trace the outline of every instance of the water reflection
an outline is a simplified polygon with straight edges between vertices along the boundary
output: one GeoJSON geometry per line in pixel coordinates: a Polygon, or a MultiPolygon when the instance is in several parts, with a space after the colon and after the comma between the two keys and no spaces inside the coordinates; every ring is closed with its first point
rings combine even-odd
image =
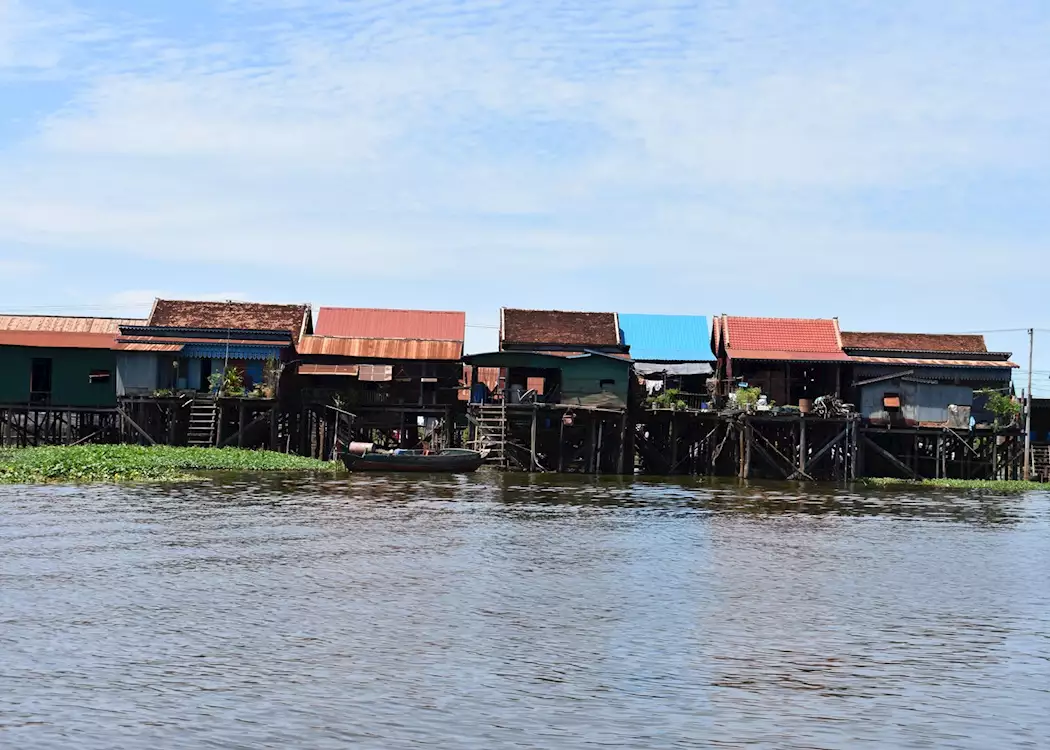
{"type": "Polygon", "coordinates": [[[460,747],[857,747],[1039,747],[1050,734],[1050,585],[1050,498],[1044,494],[996,496],[944,491],[900,492],[812,485],[481,474],[471,477],[213,477],[205,483],[117,488],[1,488],[0,743],[13,747],[460,747]]]}

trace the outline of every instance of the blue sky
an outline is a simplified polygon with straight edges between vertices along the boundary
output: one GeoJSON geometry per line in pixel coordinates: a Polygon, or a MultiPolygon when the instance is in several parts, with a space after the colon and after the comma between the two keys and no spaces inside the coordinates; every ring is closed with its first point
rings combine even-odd
{"type": "MultiPolygon", "coordinates": [[[[0,263],[5,311],[143,314],[155,295],[467,310],[470,349],[491,348],[500,305],[651,312],[839,317],[844,329],[951,332],[1050,327],[1044,296],[1050,274],[1050,7],[1044,2],[808,2],[635,0],[0,0],[0,263]]],[[[1037,394],[1050,396],[1050,332],[1037,360],[1037,394]]],[[[1024,334],[989,334],[989,344],[1024,359],[1024,334]]]]}

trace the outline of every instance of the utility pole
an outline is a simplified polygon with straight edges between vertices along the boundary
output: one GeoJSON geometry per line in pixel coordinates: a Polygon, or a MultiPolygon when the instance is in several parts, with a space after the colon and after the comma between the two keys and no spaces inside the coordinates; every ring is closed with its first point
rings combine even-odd
{"type": "Polygon", "coordinates": [[[1031,428],[1032,406],[1032,395],[1034,335],[1034,329],[1028,329],[1029,337],[1029,356],[1028,379],[1026,402],[1025,437],[1024,464],[1023,478],[1026,482],[1031,480],[1031,428]]]}

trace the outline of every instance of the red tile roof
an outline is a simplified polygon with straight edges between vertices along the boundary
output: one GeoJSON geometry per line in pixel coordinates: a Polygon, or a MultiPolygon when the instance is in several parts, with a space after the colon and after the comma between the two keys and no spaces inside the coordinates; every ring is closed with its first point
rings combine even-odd
{"type": "Polygon", "coordinates": [[[546,345],[588,348],[612,347],[621,346],[619,324],[615,313],[509,309],[502,310],[501,345],[546,345]]]}
{"type": "Polygon", "coordinates": [[[727,352],[731,359],[797,361],[847,361],[848,357],[843,350],[837,320],[823,319],[759,318],[723,316],[720,323],[727,352]]]}
{"type": "Polygon", "coordinates": [[[0,320],[0,345],[42,348],[70,348],[109,349],[114,348],[120,325],[140,325],[145,321],[129,319],[53,316],[21,316],[1,315],[0,320]]]}
{"type": "Polygon", "coordinates": [[[933,352],[956,353],[987,353],[984,337],[980,335],[956,335],[909,333],[863,332],[843,332],[842,337],[844,349],[876,350],[902,352],[920,352],[929,353],[933,352]]]}
{"type": "Polygon", "coordinates": [[[334,336],[363,339],[404,339],[440,341],[463,341],[465,337],[466,315],[462,312],[359,308],[344,308],[322,307],[319,311],[315,331],[318,336],[334,336]]]}
{"type": "Polygon", "coordinates": [[[287,331],[292,335],[293,341],[297,342],[301,336],[312,332],[312,314],[309,305],[263,304],[259,303],[157,300],[148,322],[148,326],[183,328],[194,328],[275,331],[287,331]]]}
{"type": "Polygon", "coordinates": [[[314,355],[335,356],[366,359],[440,361],[457,361],[462,358],[463,340],[449,341],[367,338],[352,338],[314,335],[304,337],[297,348],[300,355],[314,355]]]}

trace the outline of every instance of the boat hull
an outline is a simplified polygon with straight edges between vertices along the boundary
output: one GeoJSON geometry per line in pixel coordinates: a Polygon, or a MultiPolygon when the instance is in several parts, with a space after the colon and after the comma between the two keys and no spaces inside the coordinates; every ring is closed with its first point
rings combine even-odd
{"type": "Polygon", "coordinates": [[[474,451],[456,451],[449,453],[442,452],[429,454],[415,453],[385,454],[369,453],[363,455],[343,454],[342,461],[348,470],[354,472],[394,472],[417,473],[471,473],[478,470],[484,462],[484,455],[474,451]]]}

